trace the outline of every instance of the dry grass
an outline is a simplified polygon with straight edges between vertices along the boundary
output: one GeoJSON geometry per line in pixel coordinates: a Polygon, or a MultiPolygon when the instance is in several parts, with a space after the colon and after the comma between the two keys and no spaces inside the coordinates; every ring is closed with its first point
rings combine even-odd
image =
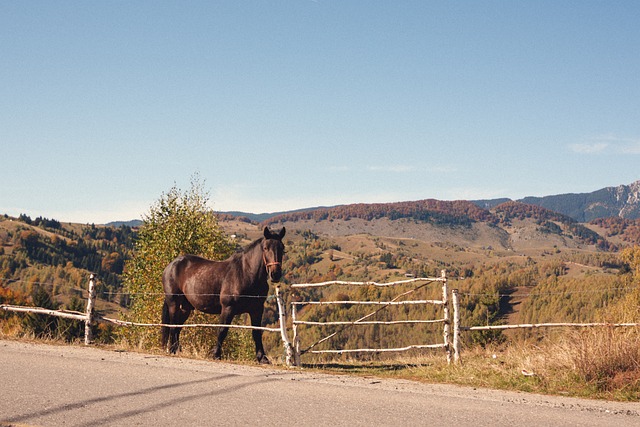
{"type": "Polygon", "coordinates": [[[611,327],[573,332],[568,339],[558,345],[558,351],[557,360],[573,370],[585,383],[593,384],[598,390],[604,392],[633,393],[637,394],[640,389],[640,335],[636,329],[618,329],[611,327]]]}
{"type": "Polygon", "coordinates": [[[640,334],[634,329],[596,328],[576,331],[567,331],[550,338],[523,340],[500,346],[483,348],[479,347],[464,349],[462,356],[462,365],[448,365],[441,352],[387,361],[361,363],[337,361],[330,363],[307,364],[306,368],[345,373],[409,379],[433,383],[449,383],[470,386],[569,396],[626,401],[636,401],[640,399],[640,334]]]}

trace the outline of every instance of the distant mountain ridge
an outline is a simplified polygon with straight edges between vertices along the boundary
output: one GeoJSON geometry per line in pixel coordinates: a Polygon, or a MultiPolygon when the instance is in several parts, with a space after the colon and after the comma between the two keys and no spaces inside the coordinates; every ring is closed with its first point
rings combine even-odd
{"type": "MultiPolygon", "coordinates": [[[[608,187],[589,193],[570,193],[540,197],[527,197],[515,201],[527,204],[543,207],[549,210],[568,216],[579,222],[589,222],[597,219],[615,217],[633,220],[640,218],[640,180],[631,184],[614,187],[608,187]]],[[[359,211],[362,215],[371,217],[380,216],[380,211],[386,211],[391,217],[398,216],[405,217],[408,210],[423,209],[432,210],[436,204],[448,203],[430,199],[409,202],[339,205],[341,206],[308,208],[292,211],[258,214],[260,215],[240,212],[222,212],[222,213],[245,217],[255,222],[272,222],[272,219],[292,214],[299,219],[305,218],[310,219],[331,216],[344,217],[349,212],[359,211]],[[363,214],[367,209],[369,214],[363,214]],[[377,215],[371,211],[378,211],[377,215]]],[[[468,201],[484,210],[490,210],[504,203],[512,201],[508,198],[499,198],[468,201]]],[[[461,207],[461,200],[453,202],[461,207]]]]}
{"type": "Polygon", "coordinates": [[[136,220],[124,221],[115,221],[105,224],[105,226],[110,226],[116,228],[118,228],[122,226],[127,226],[132,228],[141,226],[144,222],[142,220],[134,219],[136,220]]]}
{"type": "MultiPolygon", "coordinates": [[[[432,220],[441,215],[452,215],[457,218],[468,217],[478,220],[478,215],[486,216],[481,210],[489,211],[502,204],[513,201],[507,198],[481,200],[444,202],[431,199],[408,202],[340,205],[331,207],[314,207],[295,210],[259,214],[236,211],[227,211],[218,213],[259,223],[276,222],[286,216],[290,219],[314,219],[333,217],[345,217],[374,218],[384,216],[394,218],[430,215],[432,220]],[[472,204],[481,209],[476,211],[468,205],[472,204]],[[432,212],[431,214],[419,212],[432,212]]],[[[526,197],[516,201],[523,203],[541,207],[567,216],[579,222],[590,222],[597,219],[614,217],[631,220],[640,219],[640,180],[631,184],[603,188],[590,193],[570,193],[539,197],[526,197]]],[[[117,226],[124,225],[139,226],[141,221],[135,220],[126,222],[113,222],[105,225],[117,226]]],[[[447,220],[443,216],[440,220],[447,220]]]]}
{"type": "Polygon", "coordinates": [[[270,224],[287,221],[299,221],[312,220],[316,221],[331,220],[349,220],[355,218],[370,221],[375,219],[386,218],[391,220],[404,219],[410,219],[442,225],[460,225],[467,226],[474,222],[495,222],[496,218],[488,211],[469,201],[443,201],[431,199],[417,201],[389,203],[357,204],[344,205],[330,208],[321,208],[281,214],[268,219],[266,223],[270,224]]]}
{"type": "Polygon", "coordinates": [[[284,211],[269,213],[262,213],[258,214],[238,211],[226,211],[218,212],[218,214],[226,215],[230,215],[234,217],[241,218],[245,218],[251,221],[261,223],[268,220],[273,217],[285,214],[303,212],[310,211],[314,211],[320,209],[327,209],[328,207],[320,206],[322,207],[316,207],[306,208],[288,211],[284,211]]]}
{"type": "Polygon", "coordinates": [[[628,185],[620,185],[616,187],[608,187],[589,193],[576,194],[572,193],[541,197],[527,197],[518,201],[525,203],[540,206],[553,211],[567,215],[580,222],[589,222],[599,218],[617,217],[627,219],[640,219],[640,180],[628,185]]]}

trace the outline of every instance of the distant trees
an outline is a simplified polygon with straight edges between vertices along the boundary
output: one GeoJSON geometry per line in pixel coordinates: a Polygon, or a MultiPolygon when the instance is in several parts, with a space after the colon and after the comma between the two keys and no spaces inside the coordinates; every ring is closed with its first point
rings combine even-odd
{"type": "Polygon", "coordinates": [[[271,224],[284,221],[314,220],[318,221],[327,220],[348,220],[356,218],[368,221],[381,218],[387,218],[394,220],[405,218],[442,225],[459,226],[470,226],[473,222],[480,221],[495,222],[495,217],[489,211],[481,208],[471,202],[465,201],[442,201],[430,199],[412,202],[385,203],[373,204],[354,204],[329,208],[317,209],[310,211],[297,212],[280,215],[266,221],[271,224]]]}
{"type": "MultiPolygon", "coordinates": [[[[34,221],[22,214],[23,221],[28,227],[18,227],[15,231],[4,234],[0,243],[7,246],[14,245],[10,254],[0,250],[0,278],[19,280],[29,276],[31,270],[38,270],[40,276],[43,270],[60,268],[82,270],[95,273],[100,279],[98,283],[98,291],[101,297],[112,300],[114,294],[120,291],[122,284],[121,276],[123,272],[124,263],[131,250],[134,231],[129,227],[123,226],[118,228],[87,226],[79,234],[71,228],[49,229],[45,232],[38,230],[46,224],[55,226],[59,221],[38,218],[34,221]]],[[[72,288],[78,285],[75,281],[66,284],[66,288],[72,288]]],[[[27,293],[31,290],[24,289],[27,293]]]]}
{"type": "Polygon", "coordinates": [[[640,244],[640,219],[628,219],[617,217],[613,217],[609,218],[605,218],[593,220],[591,224],[604,228],[606,234],[605,237],[619,236],[624,241],[636,245],[640,244]]]}
{"type": "Polygon", "coordinates": [[[20,214],[18,219],[23,222],[29,225],[42,226],[40,227],[47,228],[57,229],[61,228],[61,223],[54,219],[49,219],[42,217],[38,217],[34,220],[31,219],[31,217],[25,214],[20,214]]]}
{"type": "Polygon", "coordinates": [[[638,322],[640,318],[640,245],[624,249],[620,254],[620,258],[628,267],[627,271],[629,292],[622,298],[617,301],[605,311],[601,313],[602,317],[611,322],[638,322]]]}
{"type": "Polygon", "coordinates": [[[102,270],[112,273],[121,274],[123,273],[124,264],[124,260],[121,254],[117,252],[112,252],[112,253],[102,258],[101,266],[102,270]]]}

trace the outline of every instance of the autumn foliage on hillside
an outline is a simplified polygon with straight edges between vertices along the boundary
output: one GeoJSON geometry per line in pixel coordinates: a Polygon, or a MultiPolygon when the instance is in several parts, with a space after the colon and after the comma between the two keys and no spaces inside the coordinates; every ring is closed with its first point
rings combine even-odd
{"type": "Polygon", "coordinates": [[[510,201],[499,205],[494,208],[494,213],[500,218],[502,222],[508,222],[515,219],[521,220],[528,219],[534,219],[540,222],[543,221],[553,221],[563,223],[576,223],[577,221],[566,215],[538,206],[515,201],[510,201]]]}
{"type": "Polygon", "coordinates": [[[640,244],[640,219],[628,219],[616,217],[597,219],[591,222],[591,224],[599,226],[605,229],[606,233],[605,237],[619,236],[623,241],[635,244],[640,244]]]}
{"type": "Polygon", "coordinates": [[[469,226],[474,222],[493,222],[497,221],[492,213],[468,201],[443,201],[431,199],[417,201],[390,203],[360,204],[353,204],[328,208],[322,208],[306,211],[290,213],[277,216],[268,220],[267,224],[290,221],[312,220],[316,221],[329,220],[340,220],[361,219],[369,221],[374,219],[387,218],[392,220],[403,219],[410,219],[442,225],[453,225],[469,226]]]}
{"type": "Polygon", "coordinates": [[[514,220],[520,220],[531,219],[535,220],[540,227],[541,231],[545,231],[549,233],[562,234],[564,233],[578,238],[587,244],[597,245],[599,249],[608,250],[614,249],[612,245],[595,232],[586,227],[567,215],[561,214],[539,206],[522,203],[520,202],[510,201],[497,206],[494,210],[495,215],[499,218],[501,223],[505,224],[509,224],[514,220]]]}

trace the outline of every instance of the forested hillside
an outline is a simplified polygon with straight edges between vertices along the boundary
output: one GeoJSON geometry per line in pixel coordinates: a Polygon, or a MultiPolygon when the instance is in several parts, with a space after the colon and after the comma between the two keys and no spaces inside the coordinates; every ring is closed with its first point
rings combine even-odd
{"type": "Polygon", "coordinates": [[[444,225],[468,225],[473,221],[492,222],[496,220],[489,211],[481,208],[471,202],[463,201],[442,201],[430,199],[421,201],[407,202],[368,204],[356,204],[346,205],[330,208],[320,208],[312,210],[282,214],[269,219],[264,223],[271,224],[289,221],[312,220],[318,221],[327,220],[349,220],[355,218],[369,221],[374,219],[387,218],[391,220],[404,219],[410,219],[444,225]]]}
{"type": "MultiPolygon", "coordinates": [[[[424,200],[416,202],[365,205],[359,204],[285,214],[266,220],[271,227],[287,226],[284,287],[292,283],[346,280],[382,282],[410,277],[439,276],[442,269],[447,270],[451,288],[460,289],[464,325],[544,321],[591,321],[602,315],[601,310],[625,297],[635,286],[628,265],[619,258],[618,251],[640,243],[640,220],[609,218],[582,224],[569,217],[538,206],[509,201],[487,210],[466,201],[450,202],[424,200]]],[[[132,253],[136,230],[127,226],[111,227],[62,223],[44,218],[32,219],[23,215],[18,218],[0,217],[0,298],[3,303],[48,304],[77,309],[91,272],[97,275],[99,310],[126,311],[128,299],[121,289],[123,270],[132,253]]],[[[328,341],[327,345],[382,347],[401,336],[406,345],[430,335],[435,338],[441,335],[439,329],[420,326],[401,332],[395,327],[365,327],[346,330],[328,341]]],[[[393,299],[392,290],[330,288],[308,292],[285,293],[288,299],[336,298],[344,300],[367,298],[393,299]]],[[[230,215],[220,215],[218,219],[223,230],[242,248],[259,236],[264,225],[230,215]]],[[[366,314],[359,307],[345,306],[302,308],[299,315],[306,320],[326,316],[334,320],[348,320],[366,314]]],[[[398,314],[401,318],[430,317],[424,308],[412,307],[403,311],[383,310],[376,316],[383,321],[398,314]]],[[[506,338],[501,333],[479,333],[466,336],[469,341],[481,344],[506,338]]],[[[265,314],[265,324],[276,323],[275,307],[269,306],[265,314]]],[[[420,291],[425,298],[437,297],[440,290],[431,286],[420,291]]],[[[312,328],[305,339],[311,340],[323,332],[312,328]]],[[[276,337],[265,337],[273,345],[279,345],[276,337]]]]}
{"type": "Polygon", "coordinates": [[[68,304],[73,296],[81,296],[83,291],[87,286],[89,275],[94,272],[98,278],[97,287],[101,300],[126,305],[126,299],[121,298],[122,275],[126,259],[130,256],[136,232],[129,227],[124,226],[117,228],[91,225],[63,224],[56,220],[39,217],[34,219],[22,214],[19,218],[11,218],[7,216],[0,218],[0,284],[23,298],[31,298],[37,291],[46,291],[54,304],[68,304]]]}

